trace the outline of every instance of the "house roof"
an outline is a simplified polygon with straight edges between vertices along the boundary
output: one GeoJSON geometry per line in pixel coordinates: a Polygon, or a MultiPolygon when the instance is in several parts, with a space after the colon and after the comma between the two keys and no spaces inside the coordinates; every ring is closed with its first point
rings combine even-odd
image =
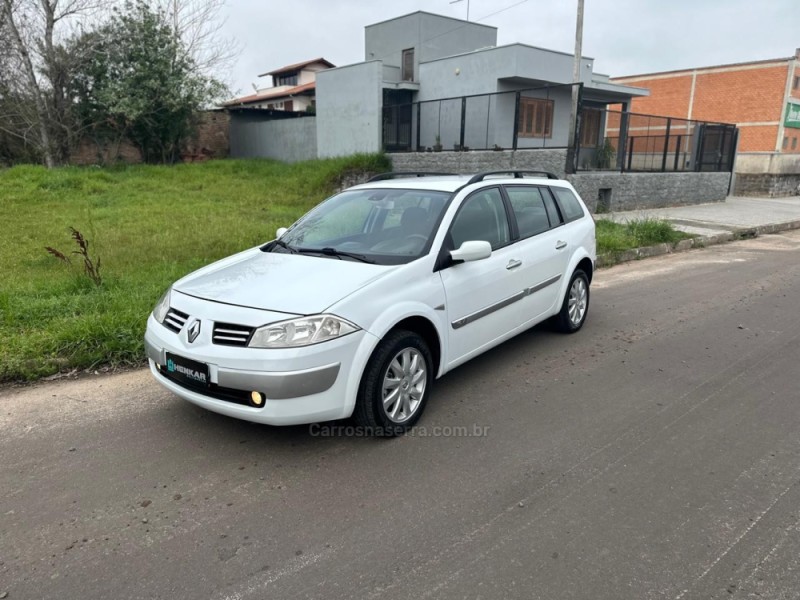
{"type": "Polygon", "coordinates": [[[227,107],[253,103],[275,98],[288,97],[306,94],[315,90],[315,82],[310,83],[278,91],[267,91],[238,98],[222,103],[222,105],[227,107]]]}
{"type": "Polygon", "coordinates": [[[320,57],[318,58],[282,67],[278,69],[258,75],[258,77],[270,76],[271,75],[278,75],[287,72],[303,70],[303,68],[316,63],[321,63],[325,65],[330,69],[336,66],[324,58],[320,57]]]}

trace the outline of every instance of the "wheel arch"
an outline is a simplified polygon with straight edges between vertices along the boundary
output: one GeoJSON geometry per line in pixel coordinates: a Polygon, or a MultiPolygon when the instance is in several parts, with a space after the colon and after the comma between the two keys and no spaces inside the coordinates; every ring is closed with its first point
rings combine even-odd
{"type": "Polygon", "coordinates": [[[585,257],[579,261],[575,268],[583,270],[586,274],[590,284],[591,284],[593,276],[593,263],[589,257],[585,257]]]}
{"type": "Polygon", "coordinates": [[[407,317],[401,320],[388,330],[387,333],[396,330],[405,330],[414,332],[424,339],[432,354],[437,374],[441,371],[442,365],[442,345],[438,330],[434,324],[430,320],[423,316],[418,316],[407,317]]]}

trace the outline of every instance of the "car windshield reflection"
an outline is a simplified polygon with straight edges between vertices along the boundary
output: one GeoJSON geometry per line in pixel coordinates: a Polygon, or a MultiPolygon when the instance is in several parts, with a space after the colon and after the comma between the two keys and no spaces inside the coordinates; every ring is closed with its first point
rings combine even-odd
{"type": "Polygon", "coordinates": [[[346,191],[329,199],[310,212],[293,226],[269,249],[280,252],[296,252],[308,255],[388,265],[408,263],[428,253],[436,226],[451,194],[447,192],[424,190],[384,189],[346,191]]]}

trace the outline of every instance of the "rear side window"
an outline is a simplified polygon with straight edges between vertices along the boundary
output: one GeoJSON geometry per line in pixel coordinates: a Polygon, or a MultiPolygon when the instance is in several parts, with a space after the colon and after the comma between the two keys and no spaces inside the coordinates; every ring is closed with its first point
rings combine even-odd
{"type": "Polygon", "coordinates": [[[566,188],[556,187],[550,187],[555,196],[561,208],[562,213],[566,222],[572,221],[580,218],[584,216],[584,212],[579,200],[572,191],[566,188]]]}
{"type": "Polygon", "coordinates": [[[540,188],[531,186],[508,186],[506,190],[517,222],[520,238],[526,238],[549,230],[550,224],[542,193],[540,188]]]}
{"type": "Polygon", "coordinates": [[[563,224],[564,220],[561,215],[551,194],[548,190],[542,190],[543,199],[549,219],[551,227],[556,227],[563,224]]]}

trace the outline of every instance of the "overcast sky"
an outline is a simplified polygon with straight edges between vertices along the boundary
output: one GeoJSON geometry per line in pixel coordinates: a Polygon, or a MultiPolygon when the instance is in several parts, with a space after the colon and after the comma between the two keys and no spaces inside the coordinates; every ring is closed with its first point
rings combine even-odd
{"type": "MultiPolygon", "coordinates": [[[[684,68],[791,56],[800,45],[800,11],[797,0],[585,0],[583,55],[595,58],[595,72],[618,76],[684,68]]],[[[290,64],[321,56],[339,66],[364,60],[364,26],[419,10],[466,19],[467,0],[452,4],[447,0],[229,0],[224,33],[240,41],[242,52],[229,76],[232,90],[252,94],[252,85],[269,86],[268,78],[258,79],[257,75],[290,64]]],[[[498,27],[498,45],[518,42],[572,53],[574,46],[576,0],[469,0],[469,20],[498,27]]]]}

